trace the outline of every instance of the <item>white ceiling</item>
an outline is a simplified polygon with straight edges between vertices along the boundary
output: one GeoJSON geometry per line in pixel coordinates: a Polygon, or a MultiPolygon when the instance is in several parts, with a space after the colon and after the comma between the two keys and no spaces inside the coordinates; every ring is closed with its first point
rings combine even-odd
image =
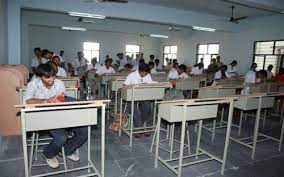
{"type": "MultiPolygon", "coordinates": [[[[188,11],[195,11],[201,13],[211,14],[219,16],[231,16],[231,9],[232,3],[226,1],[218,0],[129,0],[129,2],[133,2],[150,4],[172,8],[180,9],[188,11]]],[[[284,0],[233,0],[236,4],[234,4],[236,8],[235,7],[236,16],[244,16],[255,17],[268,15],[272,15],[273,13],[266,11],[247,7],[239,5],[238,4],[241,4],[256,7],[272,10],[278,11],[280,12],[284,11],[284,0]]]]}

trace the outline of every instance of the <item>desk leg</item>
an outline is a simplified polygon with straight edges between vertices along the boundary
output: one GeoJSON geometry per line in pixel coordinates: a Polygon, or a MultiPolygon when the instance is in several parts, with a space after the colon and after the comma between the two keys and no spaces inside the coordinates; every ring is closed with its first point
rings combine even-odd
{"type": "Polygon", "coordinates": [[[225,145],[223,155],[223,157],[221,171],[221,175],[225,174],[224,173],[225,165],[226,165],[227,153],[230,139],[230,135],[232,122],[233,115],[234,105],[234,101],[232,101],[234,100],[230,101],[229,114],[227,128],[225,141],[225,145]]]}
{"type": "Polygon", "coordinates": [[[160,136],[160,132],[161,118],[160,113],[158,113],[158,118],[156,128],[156,144],[155,149],[156,147],[155,152],[155,168],[159,167],[158,166],[158,157],[159,155],[158,156],[159,147],[159,143],[160,145],[159,140],[160,136]]]}
{"type": "MultiPolygon", "coordinates": [[[[87,147],[88,145],[87,149],[88,148],[87,152],[88,154],[88,165],[92,165],[90,163],[91,160],[90,155],[90,146],[91,142],[90,141],[91,132],[91,128],[92,127],[88,126],[88,142],[87,147]]],[[[90,168],[88,168],[88,173],[90,173],[90,168]]]]}
{"type": "Polygon", "coordinates": [[[119,91],[115,90],[115,109],[114,112],[115,114],[114,117],[117,113],[117,104],[118,96],[118,92],[119,91]]]}
{"type": "MultiPolygon", "coordinates": [[[[281,151],[282,144],[283,140],[284,126],[284,121],[282,121],[281,132],[280,137],[279,146],[278,150],[281,151]]],[[[282,119],[282,118],[281,117],[281,119],[282,119]]]]}
{"type": "Polygon", "coordinates": [[[253,146],[251,158],[254,159],[256,147],[258,135],[259,125],[261,113],[262,97],[259,97],[258,107],[257,112],[255,123],[254,132],[253,146]]]}
{"type": "Polygon", "coordinates": [[[238,132],[238,136],[242,135],[241,134],[242,125],[243,115],[243,110],[241,110],[239,124],[238,129],[239,127],[238,132]]]}
{"type": "Polygon", "coordinates": [[[157,102],[155,99],[154,103],[153,116],[153,126],[155,126],[156,120],[156,108],[157,102]]]}
{"type": "Polygon", "coordinates": [[[120,111],[119,115],[120,119],[119,132],[119,136],[121,136],[122,126],[122,106],[123,108],[122,103],[122,96],[120,99],[120,111]]]}
{"type": "Polygon", "coordinates": [[[184,114],[183,117],[182,125],[181,129],[182,127],[181,134],[181,138],[180,142],[181,140],[180,147],[179,161],[178,168],[178,176],[176,177],[181,177],[182,167],[183,156],[184,144],[185,133],[186,119],[186,110],[187,106],[185,105],[184,104],[183,109],[184,114]]]}
{"type": "Polygon", "coordinates": [[[26,128],[25,125],[25,113],[23,113],[21,114],[22,126],[22,137],[23,149],[24,161],[25,173],[25,177],[29,177],[30,175],[28,165],[28,161],[27,146],[26,132],[25,129],[26,128]]]}
{"type": "Polygon", "coordinates": [[[101,127],[102,125],[101,130],[102,137],[101,142],[101,177],[104,177],[104,174],[105,170],[104,172],[105,162],[105,105],[103,105],[102,108],[101,115],[102,113],[101,118],[102,116],[101,121],[101,127]]]}
{"type": "Polygon", "coordinates": [[[132,100],[131,103],[131,116],[130,120],[131,118],[130,122],[131,126],[130,124],[130,147],[132,147],[133,141],[132,143],[133,139],[133,123],[134,109],[134,100],[132,100]]]}

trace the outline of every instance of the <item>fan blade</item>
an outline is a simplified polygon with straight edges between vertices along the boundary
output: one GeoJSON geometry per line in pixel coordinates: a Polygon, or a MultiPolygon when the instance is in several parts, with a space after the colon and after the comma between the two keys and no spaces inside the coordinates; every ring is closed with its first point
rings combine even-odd
{"type": "Polygon", "coordinates": [[[244,16],[242,17],[234,18],[234,21],[237,21],[242,20],[247,18],[249,16],[244,16]]]}
{"type": "Polygon", "coordinates": [[[106,2],[119,3],[128,3],[128,1],[126,0],[97,0],[100,2],[106,2]]]}

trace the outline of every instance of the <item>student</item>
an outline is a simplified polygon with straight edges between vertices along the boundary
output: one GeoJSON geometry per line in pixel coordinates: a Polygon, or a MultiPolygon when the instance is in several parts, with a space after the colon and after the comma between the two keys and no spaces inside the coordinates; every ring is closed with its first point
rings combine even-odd
{"type": "Polygon", "coordinates": [[[267,79],[269,80],[273,80],[274,76],[273,72],[272,74],[273,65],[269,65],[266,71],[267,73],[267,79]]]}
{"type": "Polygon", "coordinates": [[[168,77],[169,80],[177,79],[179,76],[178,72],[177,71],[179,66],[178,63],[174,63],[172,68],[170,70],[167,77],[168,77]]]}
{"type": "MultiPolygon", "coordinates": [[[[153,81],[150,74],[149,75],[150,70],[149,66],[147,64],[143,63],[142,62],[139,66],[138,70],[135,71],[129,74],[126,79],[124,83],[124,85],[130,85],[148,83],[157,83],[153,81]]],[[[151,112],[150,101],[141,101],[137,102],[134,102],[134,108],[133,119],[135,127],[142,127],[147,117],[150,117],[151,112]],[[138,113],[141,112],[141,114],[138,113]]],[[[135,134],[134,137],[136,138],[140,138],[144,136],[149,136],[151,135],[146,133],[142,133],[140,134],[135,134]]],[[[131,105],[129,103],[129,110],[131,105]]]]}
{"type": "Polygon", "coordinates": [[[280,68],[278,73],[274,78],[273,80],[278,83],[284,83],[284,68],[280,68]]]}
{"type": "Polygon", "coordinates": [[[145,60],[143,59],[139,59],[138,65],[134,66],[133,66],[131,71],[135,71],[138,70],[140,64],[145,63],[145,60]]]}
{"type": "Polygon", "coordinates": [[[60,58],[60,62],[59,66],[66,70],[66,66],[64,60],[65,62],[64,57],[64,52],[65,54],[64,50],[61,50],[59,54],[60,58]]]}
{"type": "Polygon", "coordinates": [[[201,75],[203,72],[204,64],[203,63],[199,63],[194,67],[193,67],[190,73],[190,74],[195,75],[201,75]]]}
{"type": "MultiPolygon", "coordinates": [[[[52,103],[58,102],[57,97],[60,96],[64,96],[65,90],[64,83],[60,80],[55,78],[56,73],[53,67],[47,64],[42,64],[38,66],[36,73],[38,79],[34,79],[29,82],[27,86],[26,91],[24,94],[24,102],[27,104],[52,103]]],[[[49,131],[49,132],[53,138],[49,144],[45,146],[43,153],[44,158],[45,158],[48,165],[52,168],[56,168],[59,166],[59,162],[55,156],[58,155],[64,145],[65,153],[67,158],[73,161],[79,161],[79,157],[74,153],[78,148],[82,146],[87,139],[87,127],[81,127],[79,128],[72,128],[71,130],[75,135],[71,138],[67,138],[68,134],[65,129],[53,129],[49,131]]]]}
{"type": "Polygon", "coordinates": [[[189,78],[188,74],[186,72],[186,67],[187,69],[186,65],[183,65],[183,64],[179,66],[177,70],[179,76],[177,77],[180,79],[184,79],[189,78]]]}
{"type": "MultiPolygon", "coordinates": [[[[264,70],[260,70],[256,72],[255,72],[254,76],[252,73],[251,76],[251,81],[248,83],[245,82],[245,84],[257,84],[262,83],[266,80],[267,76],[267,72],[264,70]]],[[[245,87],[241,92],[241,94],[249,94],[250,92],[250,86],[248,85],[249,86],[245,86],[245,87]]]]}
{"type": "MultiPolygon", "coordinates": [[[[44,59],[45,57],[45,62],[42,63],[46,63],[46,62],[51,60],[53,56],[57,55],[53,52],[47,49],[43,49],[45,50],[42,50],[41,55],[44,59]]],[[[60,58],[60,63],[64,62],[62,58],[58,55],[60,58]]]]}
{"type": "Polygon", "coordinates": [[[96,72],[96,74],[102,76],[100,75],[109,74],[114,74],[116,73],[114,69],[113,68],[112,66],[111,68],[111,60],[109,59],[107,60],[105,60],[105,65],[101,66],[96,72]]]}
{"type": "Polygon", "coordinates": [[[149,57],[150,57],[150,61],[149,59],[150,62],[154,62],[155,57],[152,53],[149,57]]]}
{"type": "Polygon", "coordinates": [[[67,63],[67,68],[68,76],[74,76],[75,74],[75,70],[71,63],[67,63]]]}
{"type": "Polygon", "coordinates": [[[211,61],[211,63],[208,67],[207,71],[209,72],[207,73],[216,73],[219,69],[218,65],[216,64],[216,60],[214,57],[211,61]]]}
{"type": "Polygon", "coordinates": [[[155,65],[154,62],[150,62],[148,63],[150,70],[150,74],[153,75],[158,74],[158,73],[154,66],[155,65]]]}
{"type": "Polygon", "coordinates": [[[219,71],[217,71],[214,75],[214,80],[223,79],[230,78],[229,74],[228,76],[226,72],[227,71],[227,67],[228,66],[224,65],[220,67],[219,71]]]}
{"type": "Polygon", "coordinates": [[[61,66],[60,68],[60,60],[59,56],[55,55],[55,57],[54,55],[51,61],[55,63],[57,66],[57,70],[58,70],[56,74],[56,76],[61,77],[67,77],[67,72],[66,74],[65,68],[64,70],[61,66]]]}
{"type": "Polygon", "coordinates": [[[155,59],[154,64],[155,62],[154,68],[157,70],[162,70],[163,68],[162,64],[160,64],[160,60],[159,59],[155,59]]]}
{"type": "Polygon", "coordinates": [[[222,62],[221,61],[221,57],[219,56],[216,57],[217,62],[216,63],[219,69],[220,68],[225,64],[222,62]]]}
{"type": "Polygon", "coordinates": [[[257,64],[255,63],[254,62],[251,66],[251,67],[248,71],[245,77],[245,78],[244,82],[247,83],[254,83],[256,82],[255,78],[256,80],[256,72],[257,64]]]}
{"type": "Polygon", "coordinates": [[[127,59],[125,58],[124,57],[123,53],[118,53],[117,56],[119,60],[118,59],[119,63],[118,70],[119,71],[124,69],[124,65],[127,64],[127,59]]]}
{"type": "Polygon", "coordinates": [[[79,75],[80,76],[84,75],[85,71],[86,73],[87,67],[87,66],[89,62],[85,57],[84,59],[84,55],[83,52],[79,51],[77,53],[77,57],[73,62],[73,64],[72,64],[75,70],[75,75],[79,75]]]}
{"type": "Polygon", "coordinates": [[[94,69],[96,72],[102,65],[97,61],[97,57],[95,57],[91,59],[92,69],[94,69]]]}
{"type": "Polygon", "coordinates": [[[34,48],[34,54],[35,56],[32,60],[31,68],[33,72],[34,73],[35,73],[36,67],[44,62],[45,64],[46,62],[44,58],[42,58],[41,54],[41,50],[38,46],[37,48],[34,48]]]}
{"type": "Polygon", "coordinates": [[[227,74],[231,76],[229,77],[234,77],[238,75],[237,65],[237,61],[235,60],[233,60],[229,65],[228,69],[227,70],[227,74]]]}

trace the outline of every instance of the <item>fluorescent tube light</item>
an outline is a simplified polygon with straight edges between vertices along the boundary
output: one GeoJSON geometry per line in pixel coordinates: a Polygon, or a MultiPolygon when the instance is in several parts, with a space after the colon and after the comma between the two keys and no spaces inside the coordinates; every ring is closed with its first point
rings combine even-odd
{"type": "Polygon", "coordinates": [[[81,17],[92,18],[101,19],[105,19],[106,17],[106,16],[95,14],[84,13],[76,12],[69,12],[68,15],[71,16],[81,17]]]}
{"type": "Polygon", "coordinates": [[[63,26],[61,29],[65,30],[78,31],[87,31],[87,29],[86,28],[72,27],[67,27],[63,26]]]}
{"type": "Polygon", "coordinates": [[[193,26],[193,29],[196,30],[207,31],[211,32],[215,32],[217,30],[213,28],[202,27],[198,26],[193,26]]]}
{"type": "Polygon", "coordinates": [[[150,33],[150,37],[164,38],[168,38],[169,37],[165,35],[151,34],[150,33]]]}

